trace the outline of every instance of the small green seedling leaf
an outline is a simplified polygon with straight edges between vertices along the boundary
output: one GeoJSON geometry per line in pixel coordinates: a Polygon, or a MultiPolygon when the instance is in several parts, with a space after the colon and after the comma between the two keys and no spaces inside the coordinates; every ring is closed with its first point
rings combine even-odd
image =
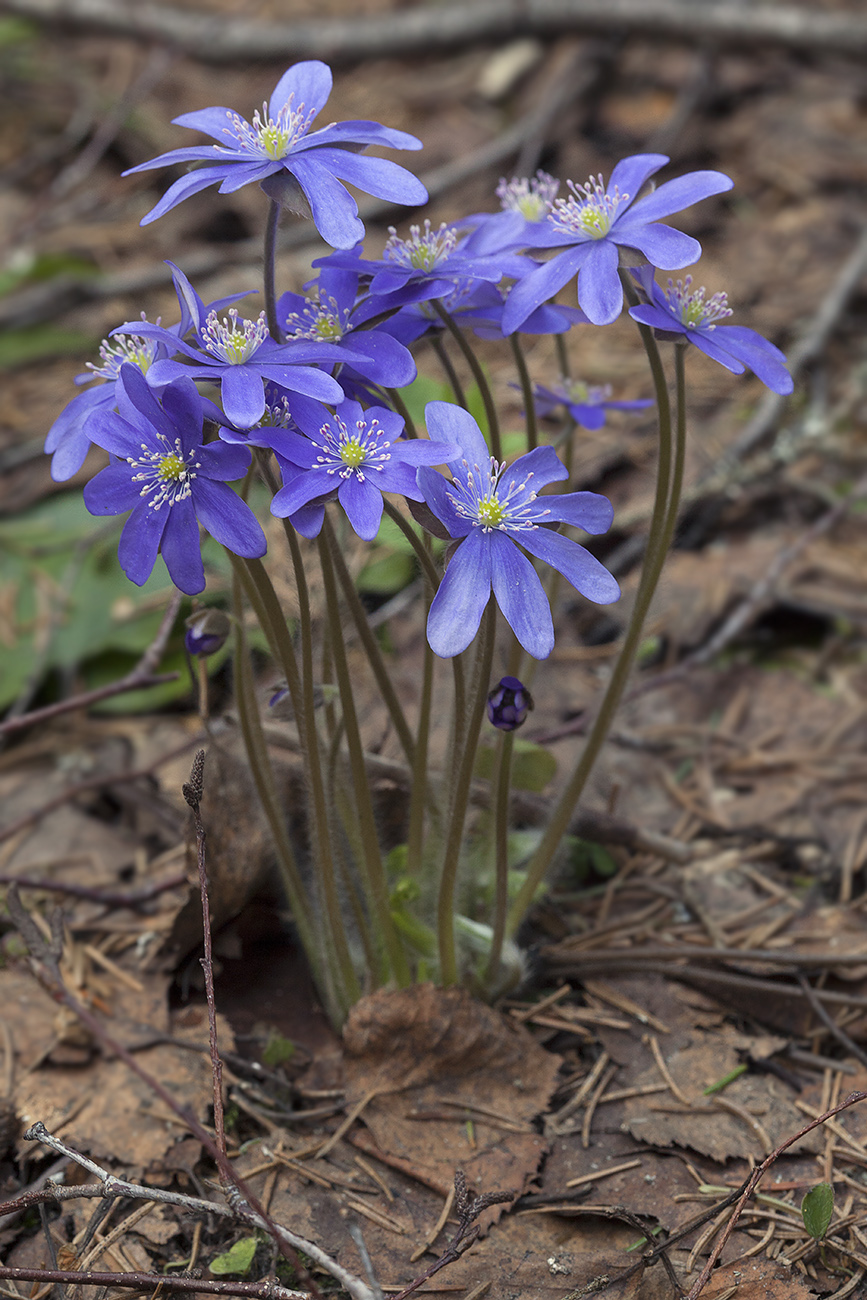
{"type": "Polygon", "coordinates": [[[287,1062],[293,1057],[296,1051],[296,1046],[292,1040],[283,1036],[273,1028],[269,1032],[268,1039],[262,1053],[262,1063],[271,1068],[275,1068],[287,1062]]]}
{"type": "Polygon", "coordinates": [[[805,1228],[814,1239],[821,1240],[827,1231],[832,1217],[834,1202],[834,1194],[833,1187],[827,1183],[820,1183],[809,1190],[802,1200],[801,1211],[805,1228]]]}
{"type": "Polygon", "coordinates": [[[210,1264],[210,1273],[218,1275],[239,1274],[244,1275],[249,1271],[257,1248],[257,1239],[253,1237],[247,1237],[238,1241],[225,1253],[215,1258],[210,1264]]]}

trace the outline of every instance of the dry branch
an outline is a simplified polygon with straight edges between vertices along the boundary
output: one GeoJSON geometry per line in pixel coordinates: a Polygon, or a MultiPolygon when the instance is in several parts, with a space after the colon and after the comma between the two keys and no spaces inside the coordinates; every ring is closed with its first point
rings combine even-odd
{"type": "Polygon", "coordinates": [[[747,46],[767,45],[858,58],[867,52],[867,21],[859,14],[817,12],[815,8],[762,4],[751,7],[724,1],[705,6],[681,0],[476,0],[470,4],[432,4],[370,17],[287,23],[269,23],[197,13],[153,4],[122,4],[115,0],[4,0],[5,11],[55,27],[91,30],[164,44],[204,63],[227,63],[320,57],[335,63],[355,63],[370,58],[397,57],[444,52],[483,42],[499,44],[520,36],[556,37],[566,33],[628,35],[747,46]]]}

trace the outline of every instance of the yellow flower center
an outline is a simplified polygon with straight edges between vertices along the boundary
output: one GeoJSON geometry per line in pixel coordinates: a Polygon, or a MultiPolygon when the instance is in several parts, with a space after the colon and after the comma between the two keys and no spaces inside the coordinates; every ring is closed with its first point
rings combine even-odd
{"type": "Polygon", "coordinates": [[[182,480],[186,475],[186,466],[183,460],[175,453],[170,453],[160,459],[157,472],[160,480],[164,482],[176,482],[182,480]]]}

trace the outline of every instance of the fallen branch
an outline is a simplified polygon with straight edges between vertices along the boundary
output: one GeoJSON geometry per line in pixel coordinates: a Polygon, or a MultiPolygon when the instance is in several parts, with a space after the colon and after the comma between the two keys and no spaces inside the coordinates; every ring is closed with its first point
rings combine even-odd
{"type": "Polygon", "coordinates": [[[38,1283],[129,1288],[142,1292],[187,1293],[248,1297],[252,1300],[309,1300],[309,1293],[287,1289],[274,1281],[266,1280],[256,1283],[236,1281],[204,1280],[200,1278],[138,1272],[118,1272],[72,1271],[53,1269],[22,1268],[0,1265],[0,1279],[11,1281],[29,1281],[38,1283]]]}
{"type": "Polygon", "coordinates": [[[358,18],[269,23],[198,13],[146,3],[124,6],[116,0],[4,0],[4,10],[55,28],[91,30],[135,39],[160,42],[204,63],[236,63],[317,57],[338,63],[446,52],[484,42],[499,43],[522,36],[553,38],[565,33],[641,35],[648,38],[749,46],[772,45],[812,53],[830,53],[859,59],[867,50],[867,22],[858,14],[816,12],[813,8],[765,4],[750,7],[721,0],[709,6],[674,0],[475,0],[470,4],[428,4],[421,7],[358,18]]]}

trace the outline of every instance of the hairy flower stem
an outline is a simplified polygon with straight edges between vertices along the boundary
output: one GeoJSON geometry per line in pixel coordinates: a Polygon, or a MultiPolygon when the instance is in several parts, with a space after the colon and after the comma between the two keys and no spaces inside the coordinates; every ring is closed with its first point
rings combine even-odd
{"type": "Polygon", "coordinates": [[[395,412],[404,418],[406,435],[413,439],[418,439],[418,433],[410,412],[400,392],[394,388],[385,388],[385,392],[395,412]]]}
{"type": "Polygon", "coordinates": [[[430,334],[431,345],[437,357],[451,387],[456,403],[465,410],[469,409],[467,399],[458,375],[445,347],[443,339],[438,334],[430,334]]]}
{"type": "MultiPolygon", "coordinates": [[[[423,654],[423,669],[418,721],[410,791],[410,804],[407,843],[408,868],[417,879],[422,875],[422,866],[424,859],[423,843],[426,797],[428,782],[428,757],[433,691],[434,656],[425,638],[423,654]]],[[[427,615],[433,594],[426,582],[427,594],[424,608],[427,615]]]]}
{"type": "Polygon", "coordinates": [[[432,559],[414,528],[399,510],[388,500],[384,498],[384,511],[400,530],[412,547],[424,575],[426,582],[430,584],[433,592],[438,588],[440,579],[432,559]]]}
{"type": "Polygon", "coordinates": [[[345,1018],[353,999],[341,988],[328,953],[323,951],[321,936],[311,914],[306,892],[287,830],[284,812],[276,792],[276,785],[260,720],[251,669],[249,648],[243,624],[242,575],[243,562],[232,556],[235,569],[233,592],[235,631],[234,668],[238,714],[252,778],[270,829],[294,921],[318,985],[329,1004],[328,1013],[337,1025],[345,1018]]]}
{"type": "Polygon", "coordinates": [[[518,333],[508,336],[520,381],[523,398],[527,437],[526,451],[534,450],[538,445],[538,425],[535,402],[533,398],[532,383],[518,333]]]}
{"type": "MultiPolygon", "coordinates": [[[[348,942],[337,893],[330,829],[324,795],[315,720],[311,718],[312,732],[304,725],[299,726],[299,735],[305,754],[304,770],[309,782],[313,854],[324,903],[328,984],[337,1002],[337,1024],[341,1023],[350,1006],[360,995],[360,989],[349,954],[348,942]]],[[[300,687],[294,649],[276,594],[260,561],[232,557],[236,575],[243,585],[273,654],[285,673],[298,720],[304,715],[297,711],[305,693],[300,687]]],[[[279,840],[292,848],[286,833],[285,817],[274,792],[274,783],[271,775],[270,792],[264,780],[255,779],[275,842],[279,840]]],[[[246,749],[253,765],[255,757],[252,747],[261,731],[247,655],[246,670],[249,682],[248,712],[253,711],[246,726],[242,726],[246,749]]],[[[259,767],[271,774],[263,739],[259,767]]],[[[319,955],[321,946],[318,942],[311,950],[299,924],[306,953],[319,955]]],[[[283,851],[277,845],[287,882],[287,890],[296,883],[286,872],[283,851]]],[[[306,894],[301,883],[302,896],[309,911],[306,894]]],[[[295,898],[290,891],[290,901],[295,912],[295,898]]]]}
{"type": "Polygon", "coordinates": [[[502,461],[502,444],[497,407],[487,377],[479,360],[462,331],[440,301],[434,300],[432,304],[457,344],[469,366],[481,394],[485,409],[488,426],[488,432],[492,456],[498,462],[502,461]]]}
{"type": "Polygon", "coordinates": [[[484,717],[492,667],[496,618],[496,604],[492,596],[483,616],[476,652],[473,680],[469,691],[469,708],[457,715],[452,753],[452,770],[454,775],[438,901],[437,924],[440,967],[440,981],[445,987],[458,982],[454,920],[455,896],[465,822],[481,725],[484,717]]]}
{"type": "MultiPolygon", "coordinates": [[[[579,760],[568,783],[554,809],[541,841],[528,865],[525,880],[509,912],[506,935],[513,937],[532,901],[535,891],[549,869],[609,731],[626,686],[640,642],[645,619],[660,576],[677,515],[682,478],[676,478],[673,472],[679,462],[682,477],[682,449],[673,463],[673,431],[667,382],[658,347],[651,328],[637,325],[652,373],[659,420],[659,451],[655,500],[642,572],[630,620],[621,650],[579,760]]],[[[684,420],[678,415],[678,444],[683,442],[684,420]]],[[[631,283],[626,282],[623,288],[629,297],[633,294],[631,283]]]]}
{"type": "Polygon", "coordinates": [[[393,725],[396,731],[409,766],[414,766],[415,744],[407,721],[379,647],[340,548],[335,545],[331,551],[335,570],[347,605],[393,725]]]}
{"type": "Polygon", "coordinates": [[[266,317],[271,338],[280,345],[284,342],[283,332],[278,321],[276,306],[276,255],[278,231],[282,208],[279,202],[271,199],[265,231],[263,267],[264,297],[266,317]]]}
{"type": "Polygon", "coordinates": [[[498,739],[493,784],[494,804],[493,813],[495,860],[495,886],[493,928],[490,956],[485,977],[489,988],[495,985],[505,938],[508,907],[508,849],[510,786],[514,738],[514,732],[499,732],[498,739]]]}
{"type": "Polygon", "coordinates": [[[377,834],[369,783],[353,694],[352,682],[341,629],[337,586],[333,564],[338,543],[327,516],[317,543],[326,599],[327,615],[332,631],[332,649],[343,714],[351,772],[363,849],[362,862],[375,933],[387,953],[393,977],[399,987],[407,987],[412,981],[408,960],[390,912],[388,884],[377,834]]]}

